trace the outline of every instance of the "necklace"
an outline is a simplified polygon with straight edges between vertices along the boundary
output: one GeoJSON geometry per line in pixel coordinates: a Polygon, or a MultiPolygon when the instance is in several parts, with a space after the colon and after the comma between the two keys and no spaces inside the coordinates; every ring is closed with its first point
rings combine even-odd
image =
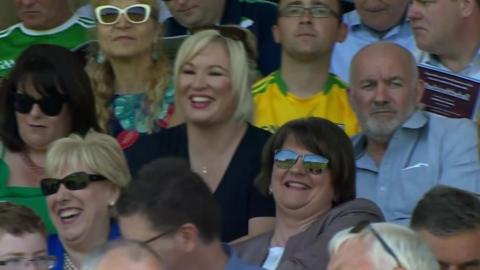
{"type": "Polygon", "coordinates": [[[65,252],[64,257],[64,262],[63,269],[66,270],[78,270],[78,269],[73,263],[71,260],[71,259],[68,254],[68,253],[65,252]]]}
{"type": "Polygon", "coordinates": [[[208,170],[207,166],[202,166],[200,169],[200,171],[201,173],[206,175],[207,173],[208,175],[208,170]]]}

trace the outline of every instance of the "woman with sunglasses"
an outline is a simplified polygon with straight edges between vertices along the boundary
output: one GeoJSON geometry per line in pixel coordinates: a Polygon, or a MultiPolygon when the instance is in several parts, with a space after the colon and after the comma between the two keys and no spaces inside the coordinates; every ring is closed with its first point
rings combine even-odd
{"type": "Polygon", "coordinates": [[[49,252],[59,260],[55,269],[66,270],[79,269],[87,253],[102,245],[108,241],[119,237],[119,230],[117,224],[112,221],[112,213],[111,209],[115,204],[119,196],[121,188],[126,187],[130,180],[130,176],[125,158],[117,141],[112,136],[91,131],[83,138],[76,134],[58,140],[52,144],[48,151],[46,165],[47,178],[42,179],[41,184],[42,193],[46,196],[50,216],[58,231],[58,235],[49,236],[49,252]]]}
{"type": "Polygon", "coordinates": [[[328,253],[327,246],[330,239],[337,231],[356,225],[360,221],[365,220],[376,222],[383,220],[383,215],[374,203],[364,199],[355,199],[355,166],[351,142],[342,129],[326,119],[312,117],[290,121],[280,128],[267,143],[263,151],[261,171],[257,179],[258,185],[263,192],[273,194],[276,205],[276,220],[274,230],[239,244],[236,247],[240,257],[247,262],[269,269],[306,269],[325,270],[328,262],[328,253]]]}
{"type": "Polygon", "coordinates": [[[210,188],[220,205],[221,215],[221,240],[228,242],[249,234],[254,235],[272,228],[274,210],[272,197],[262,196],[254,186],[253,181],[259,170],[261,150],[270,134],[249,124],[252,105],[250,90],[251,75],[255,73],[250,64],[254,62],[247,55],[248,48],[255,48],[248,35],[254,35],[246,30],[232,26],[218,26],[197,32],[186,39],[179,50],[174,68],[178,107],[184,116],[186,123],[153,135],[144,137],[133,147],[126,152],[134,176],[142,165],[155,158],[169,156],[179,157],[188,160],[193,170],[200,174],[210,188]]]}
{"type": "Polygon", "coordinates": [[[88,77],[84,71],[80,60],[67,49],[52,45],[34,45],[24,51],[17,61],[9,76],[4,80],[0,89],[0,201],[9,201],[29,206],[42,218],[49,232],[55,232],[54,227],[49,219],[44,197],[39,189],[40,181],[45,175],[44,165],[47,148],[50,143],[73,132],[81,134],[85,134],[90,128],[98,128],[94,105],[94,98],[88,77]]]}
{"type": "Polygon", "coordinates": [[[181,120],[174,113],[174,89],[170,84],[171,74],[167,58],[159,51],[162,29],[162,25],[157,21],[158,7],[155,0],[92,0],[97,22],[96,35],[98,40],[99,50],[98,55],[90,60],[86,69],[92,82],[96,99],[96,107],[101,128],[116,137],[124,149],[130,146],[138,139],[139,133],[150,133],[159,131],[181,120]]]}

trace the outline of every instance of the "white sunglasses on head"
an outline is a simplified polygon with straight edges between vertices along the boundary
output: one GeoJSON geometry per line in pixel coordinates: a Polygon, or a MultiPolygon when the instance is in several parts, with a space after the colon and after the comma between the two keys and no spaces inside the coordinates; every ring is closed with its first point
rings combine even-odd
{"type": "Polygon", "coordinates": [[[118,7],[110,5],[105,5],[99,6],[95,8],[95,12],[96,18],[98,22],[105,25],[109,25],[117,23],[120,19],[121,15],[125,15],[125,18],[130,22],[136,24],[142,23],[146,22],[149,18],[151,13],[151,6],[144,4],[134,4],[122,9],[118,7]]]}

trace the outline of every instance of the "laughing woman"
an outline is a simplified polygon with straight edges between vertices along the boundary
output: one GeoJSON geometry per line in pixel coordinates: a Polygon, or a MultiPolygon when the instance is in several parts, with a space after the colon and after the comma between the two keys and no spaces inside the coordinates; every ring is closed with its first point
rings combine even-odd
{"type": "Polygon", "coordinates": [[[383,215],[374,203],[364,199],[355,199],[355,166],[352,147],[349,137],[335,124],[322,118],[307,118],[290,121],[280,128],[266,145],[263,151],[261,172],[258,178],[258,184],[265,193],[272,193],[276,204],[276,222],[274,230],[235,246],[240,257],[247,262],[271,270],[277,269],[288,270],[325,270],[328,262],[327,246],[330,239],[337,231],[356,225],[359,221],[366,220],[373,222],[383,221],[383,215]]]}
{"type": "Polygon", "coordinates": [[[47,178],[42,179],[41,184],[42,193],[47,197],[48,210],[51,218],[57,229],[58,235],[49,236],[49,253],[57,257],[56,270],[66,270],[79,269],[86,254],[108,241],[119,237],[119,228],[112,220],[111,209],[115,204],[121,189],[129,183],[130,176],[122,150],[115,139],[108,135],[91,131],[83,139],[80,135],[73,134],[66,138],[56,141],[48,150],[46,165],[47,178]]]}
{"type": "Polygon", "coordinates": [[[97,57],[90,60],[86,68],[93,85],[100,126],[118,139],[123,149],[133,145],[139,133],[150,133],[159,131],[179,121],[174,112],[174,88],[169,86],[171,75],[168,60],[159,50],[162,30],[162,26],[157,20],[158,6],[155,0],[92,0],[92,5],[95,9],[97,24],[96,34],[99,46],[99,52],[97,57]]]}

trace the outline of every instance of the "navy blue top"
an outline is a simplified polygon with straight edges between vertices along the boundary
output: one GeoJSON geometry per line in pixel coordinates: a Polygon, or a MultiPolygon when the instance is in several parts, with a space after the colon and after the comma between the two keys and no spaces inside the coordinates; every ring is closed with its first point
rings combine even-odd
{"type": "MultiPolygon", "coordinates": [[[[261,154],[263,146],[271,134],[249,124],[247,129],[232,158],[219,185],[213,194],[219,203],[221,214],[221,238],[222,242],[228,242],[248,234],[248,220],[254,217],[271,217],[275,215],[275,208],[273,198],[262,195],[253,183],[260,169],[261,154]]],[[[157,158],[164,157],[179,157],[189,161],[188,140],[187,136],[186,125],[182,124],[165,130],[161,132],[148,135],[141,135],[137,142],[130,148],[126,149],[125,152],[131,173],[135,178],[141,166],[157,158]]]]}
{"type": "MultiPolygon", "coordinates": [[[[53,234],[48,237],[48,249],[49,255],[57,256],[56,257],[56,263],[53,269],[54,270],[63,270],[65,249],[62,244],[58,235],[59,234],[53,234]]],[[[120,237],[120,230],[118,224],[115,222],[111,222],[111,226],[110,231],[108,238],[108,241],[114,240],[120,237]]]]}
{"type": "MultiPolygon", "coordinates": [[[[225,10],[222,18],[220,24],[224,25],[229,24],[239,25],[248,29],[254,33],[257,39],[257,47],[259,55],[258,63],[258,67],[262,74],[266,76],[275,70],[279,68],[280,62],[280,46],[274,41],[272,33],[272,26],[276,24],[277,18],[277,5],[273,2],[254,0],[245,1],[237,0],[226,0],[225,10]]],[[[176,21],[174,17],[169,17],[164,23],[166,31],[164,37],[170,37],[188,34],[187,29],[176,21]]]]}

